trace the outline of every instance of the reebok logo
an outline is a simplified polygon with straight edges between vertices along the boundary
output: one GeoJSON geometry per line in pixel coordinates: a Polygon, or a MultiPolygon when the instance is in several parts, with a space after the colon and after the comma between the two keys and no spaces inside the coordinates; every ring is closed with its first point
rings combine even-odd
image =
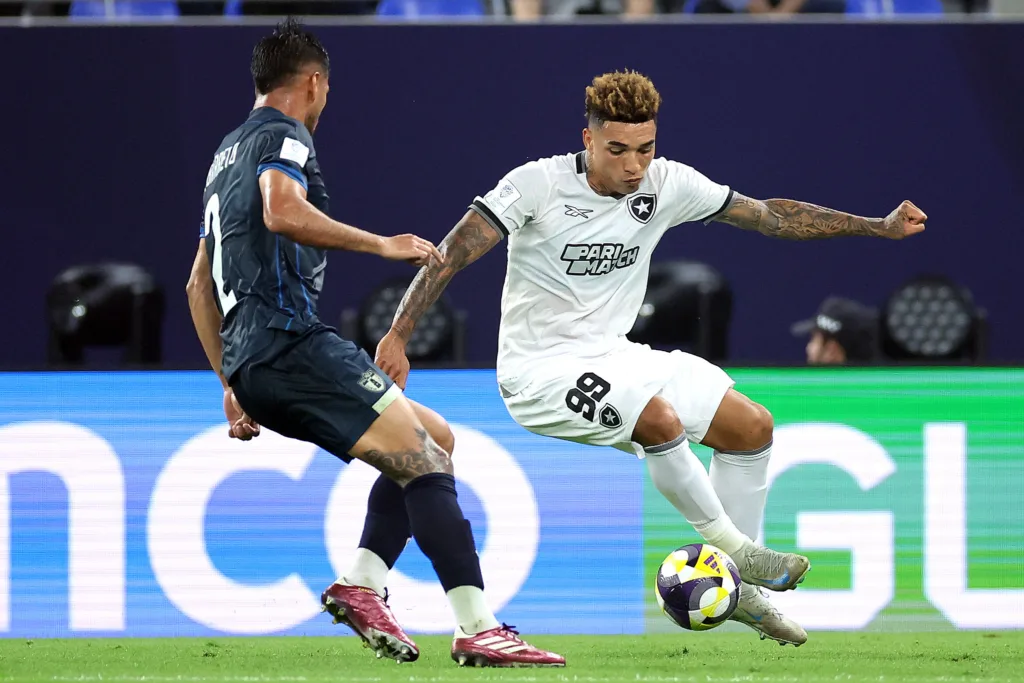
{"type": "Polygon", "coordinates": [[[572,205],[565,205],[566,209],[565,215],[570,217],[588,219],[590,214],[595,210],[591,209],[583,209],[571,206],[572,205]]]}

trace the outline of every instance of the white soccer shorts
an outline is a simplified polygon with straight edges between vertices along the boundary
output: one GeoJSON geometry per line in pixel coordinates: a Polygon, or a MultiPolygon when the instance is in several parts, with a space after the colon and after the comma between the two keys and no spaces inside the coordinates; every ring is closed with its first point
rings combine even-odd
{"type": "Polygon", "coordinates": [[[503,389],[502,396],[510,415],[523,427],[538,434],[595,446],[612,446],[644,458],[644,448],[632,441],[633,430],[643,410],[654,396],[660,395],[672,405],[681,420],[686,436],[691,442],[698,443],[703,439],[722,400],[734,383],[725,371],[702,358],[676,350],[671,352],[652,350],[649,346],[631,343],[606,355],[590,360],[568,356],[539,360],[531,371],[524,389],[511,395],[503,389]]]}

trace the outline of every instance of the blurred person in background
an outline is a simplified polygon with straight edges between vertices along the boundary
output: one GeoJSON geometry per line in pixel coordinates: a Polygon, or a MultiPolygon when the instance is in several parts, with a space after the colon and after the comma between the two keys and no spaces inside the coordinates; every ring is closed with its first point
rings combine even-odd
{"type": "Polygon", "coordinates": [[[643,17],[655,14],[656,0],[509,0],[510,15],[517,20],[534,20],[545,16],[562,18],[592,15],[620,15],[628,17],[643,17]]]}
{"type": "MultiPolygon", "coordinates": [[[[789,15],[801,13],[840,14],[846,14],[846,0],[696,0],[693,11],[698,14],[734,14],[771,15],[789,15]]],[[[688,5],[694,0],[689,0],[684,3],[688,5]]]]}
{"type": "Polygon", "coordinates": [[[242,14],[248,16],[284,16],[288,15],[305,16],[340,16],[373,14],[377,5],[377,0],[245,0],[242,5],[242,14]]]}
{"type": "Polygon", "coordinates": [[[875,310],[849,299],[838,297],[829,297],[821,305],[816,317],[795,323],[791,329],[794,336],[810,336],[806,346],[806,357],[808,365],[843,365],[847,363],[867,363],[876,359],[878,342],[878,318],[875,310]]]}

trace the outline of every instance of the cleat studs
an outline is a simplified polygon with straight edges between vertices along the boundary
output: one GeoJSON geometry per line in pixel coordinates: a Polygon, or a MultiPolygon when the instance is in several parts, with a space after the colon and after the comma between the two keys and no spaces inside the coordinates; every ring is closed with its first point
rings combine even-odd
{"type": "Polygon", "coordinates": [[[467,657],[464,655],[460,655],[458,659],[458,662],[459,666],[465,666],[467,662],[467,657]]]}

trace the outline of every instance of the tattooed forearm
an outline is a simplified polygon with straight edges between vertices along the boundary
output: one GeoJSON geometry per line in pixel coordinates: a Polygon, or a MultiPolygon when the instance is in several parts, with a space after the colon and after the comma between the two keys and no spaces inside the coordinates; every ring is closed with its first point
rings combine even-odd
{"type": "Polygon", "coordinates": [[[392,326],[392,331],[406,341],[411,337],[415,324],[426,310],[435,302],[455,273],[476,260],[488,251],[501,240],[501,234],[474,211],[469,211],[438,246],[444,258],[442,263],[433,262],[420,269],[399,305],[392,326]]]}
{"type": "Polygon", "coordinates": [[[903,235],[896,224],[881,218],[866,218],[803,202],[785,199],[756,200],[736,193],[726,209],[714,219],[745,229],[755,230],[769,236],[797,240],[806,240],[842,236],[858,235],[897,238],[903,235]]]}

